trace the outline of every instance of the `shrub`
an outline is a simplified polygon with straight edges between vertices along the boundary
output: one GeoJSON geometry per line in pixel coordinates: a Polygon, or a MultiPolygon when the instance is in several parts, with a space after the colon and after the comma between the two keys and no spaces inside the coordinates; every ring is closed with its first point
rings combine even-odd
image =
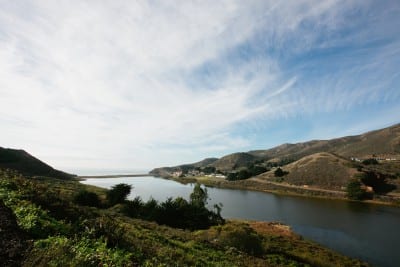
{"type": "Polygon", "coordinates": [[[362,184],[361,183],[358,179],[352,179],[347,185],[346,192],[347,190],[347,197],[350,199],[357,200],[361,200],[365,198],[366,193],[361,187],[362,184]]]}
{"type": "Polygon", "coordinates": [[[250,178],[252,175],[248,170],[244,169],[242,170],[240,170],[237,175],[237,179],[240,180],[242,180],[250,178]]]}
{"type": "Polygon", "coordinates": [[[262,166],[254,165],[252,165],[249,169],[250,173],[251,171],[251,176],[256,176],[265,172],[269,170],[268,169],[262,166]]]}
{"type": "Polygon", "coordinates": [[[121,183],[123,184],[118,184],[112,187],[107,193],[107,197],[108,203],[112,206],[117,205],[115,204],[123,203],[126,199],[128,195],[129,195],[132,188],[132,186],[127,184],[121,183]]]}
{"type": "Polygon", "coordinates": [[[287,175],[288,173],[287,171],[283,171],[282,169],[278,167],[274,172],[275,177],[281,177],[287,175]]]}
{"type": "Polygon", "coordinates": [[[253,255],[262,255],[263,251],[262,239],[260,237],[253,229],[246,225],[234,225],[236,226],[229,225],[228,227],[224,227],[220,234],[219,241],[222,245],[229,247],[233,247],[239,250],[247,253],[253,255]]]}
{"type": "Polygon", "coordinates": [[[98,196],[96,193],[87,191],[88,190],[80,190],[74,197],[74,202],[77,204],[86,206],[99,207],[100,205],[100,201],[98,196]]]}
{"type": "Polygon", "coordinates": [[[368,158],[370,159],[366,159],[361,162],[365,165],[376,165],[380,163],[374,158],[368,158]]]}
{"type": "Polygon", "coordinates": [[[90,239],[86,237],[76,238],[71,239],[66,237],[54,236],[43,240],[39,240],[35,242],[33,250],[29,258],[30,264],[40,266],[134,266],[132,259],[132,254],[122,249],[116,248],[108,248],[105,240],[101,238],[97,239],[90,239]]]}
{"type": "Polygon", "coordinates": [[[227,180],[232,181],[238,180],[237,177],[237,173],[235,172],[230,172],[229,174],[228,172],[227,179],[227,180]]]}
{"type": "Polygon", "coordinates": [[[144,204],[141,198],[139,197],[134,198],[136,199],[126,201],[122,209],[122,212],[126,215],[131,217],[135,217],[137,218],[141,216],[143,212],[144,206],[144,204]]]}
{"type": "Polygon", "coordinates": [[[392,184],[388,184],[386,178],[390,175],[386,175],[379,173],[377,173],[372,171],[368,171],[360,174],[358,176],[362,183],[373,188],[374,192],[378,194],[385,194],[397,188],[396,187],[396,186],[392,184]]]}
{"type": "Polygon", "coordinates": [[[243,169],[238,172],[234,172],[228,173],[227,178],[227,180],[231,181],[242,180],[250,178],[252,175],[252,173],[246,169],[243,169]]]}
{"type": "Polygon", "coordinates": [[[61,222],[56,220],[48,215],[47,211],[44,210],[34,204],[32,204],[27,201],[20,201],[17,205],[11,206],[17,218],[18,225],[25,230],[34,237],[40,237],[38,238],[47,237],[56,234],[65,234],[69,232],[69,226],[61,222]]]}

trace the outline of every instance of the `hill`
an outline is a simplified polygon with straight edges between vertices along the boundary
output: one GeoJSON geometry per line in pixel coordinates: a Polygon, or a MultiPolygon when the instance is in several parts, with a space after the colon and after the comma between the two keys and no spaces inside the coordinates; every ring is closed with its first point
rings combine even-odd
{"type": "Polygon", "coordinates": [[[259,158],[251,154],[242,152],[240,153],[236,153],[225,156],[219,159],[211,164],[210,165],[221,171],[228,171],[239,168],[244,167],[258,160],[259,160],[259,158]]]}
{"type": "Polygon", "coordinates": [[[343,190],[349,181],[353,178],[355,174],[360,173],[352,164],[349,160],[337,156],[326,152],[321,152],[306,156],[281,168],[289,174],[282,177],[276,178],[273,170],[272,170],[258,176],[258,178],[274,181],[284,182],[293,185],[308,187],[315,187],[330,190],[343,190]]]}
{"type": "MultiPolygon", "coordinates": [[[[211,166],[221,171],[227,172],[254,164],[258,162],[289,162],[301,159],[302,157],[322,152],[328,152],[348,159],[352,158],[365,159],[373,157],[384,159],[393,159],[400,160],[400,123],[390,127],[365,133],[360,135],[342,137],[329,140],[315,140],[292,144],[288,143],[269,149],[235,153],[227,155],[213,162],[203,166],[211,166]]],[[[154,169],[151,174],[161,173],[165,173],[169,171],[168,167],[154,169]]],[[[183,166],[190,166],[188,165],[173,166],[174,170],[178,170],[183,166]]]]}
{"type": "Polygon", "coordinates": [[[75,176],[55,169],[43,162],[26,152],[27,151],[0,147],[0,168],[5,169],[10,169],[15,170],[23,174],[31,176],[43,176],[60,178],[67,179],[75,176]]]}
{"type": "Polygon", "coordinates": [[[173,172],[191,169],[202,168],[212,165],[212,164],[219,159],[216,158],[207,158],[201,161],[189,164],[185,164],[171,167],[164,167],[156,168],[148,173],[157,176],[166,177],[170,176],[173,172]]]}
{"type": "Polygon", "coordinates": [[[381,157],[392,157],[400,159],[400,124],[397,124],[390,127],[365,133],[360,135],[337,138],[329,140],[315,140],[293,144],[285,144],[266,150],[259,150],[247,152],[253,155],[264,159],[283,158],[288,157],[298,159],[304,156],[320,152],[330,152],[347,158],[354,157],[360,158],[381,157]]]}

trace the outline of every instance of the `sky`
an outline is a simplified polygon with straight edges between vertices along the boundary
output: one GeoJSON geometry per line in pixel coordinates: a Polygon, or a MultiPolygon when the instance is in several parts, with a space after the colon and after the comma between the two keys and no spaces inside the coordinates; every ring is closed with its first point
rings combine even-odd
{"type": "Polygon", "coordinates": [[[380,0],[373,1],[305,0],[270,1],[266,0],[177,1],[94,1],[48,0],[16,1],[0,0],[0,146],[22,149],[57,168],[78,173],[82,170],[149,170],[156,167],[195,162],[207,157],[219,157],[234,152],[270,148],[281,144],[354,135],[400,123],[400,1],[380,0]]]}

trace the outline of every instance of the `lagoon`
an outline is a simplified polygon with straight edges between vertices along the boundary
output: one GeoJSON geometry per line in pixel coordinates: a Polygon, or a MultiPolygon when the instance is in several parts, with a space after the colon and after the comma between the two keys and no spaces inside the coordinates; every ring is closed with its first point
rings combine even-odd
{"type": "MultiPolygon", "coordinates": [[[[348,256],[358,258],[368,262],[375,266],[390,267],[400,266],[400,254],[397,245],[400,239],[400,209],[395,207],[343,201],[279,195],[268,193],[207,187],[210,199],[209,203],[210,207],[216,203],[222,203],[222,217],[230,219],[234,218],[247,220],[270,221],[277,221],[291,226],[294,231],[306,238],[314,241],[348,256]]],[[[128,198],[132,199],[139,196],[145,201],[151,198],[164,202],[168,197],[183,197],[188,199],[194,185],[190,184],[185,185],[171,180],[153,177],[121,177],[104,179],[93,178],[82,181],[82,183],[107,188],[120,183],[132,184],[133,188],[128,198]]]]}

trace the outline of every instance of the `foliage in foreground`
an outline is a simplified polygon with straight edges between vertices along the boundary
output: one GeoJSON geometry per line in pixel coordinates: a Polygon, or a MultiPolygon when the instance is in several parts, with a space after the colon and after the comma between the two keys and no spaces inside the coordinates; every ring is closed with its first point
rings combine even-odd
{"type": "Polygon", "coordinates": [[[190,196],[190,202],[180,197],[175,199],[169,198],[164,202],[160,203],[153,199],[151,199],[145,203],[138,197],[132,200],[125,201],[121,211],[126,215],[134,218],[138,218],[150,221],[154,221],[159,224],[166,225],[177,228],[188,229],[192,230],[209,228],[211,226],[225,223],[224,220],[220,215],[221,209],[220,205],[214,205],[214,210],[209,210],[206,206],[208,198],[207,189],[200,186],[200,184],[196,184],[190,196]]]}
{"type": "MultiPolygon", "coordinates": [[[[74,201],[74,197],[79,190],[95,192],[101,200],[105,199],[105,190],[86,186],[73,181],[37,178],[27,179],[14,173],[0,171],[0,197],[17,215],[18,223],[34,241],[33,248],[25,259],[24,266],[366,266],[359,262],[340,255],[291,234],[283,235],[273,230],[267,232],[249,222],[232,222],[197,231],[181,230],[159,225],[155,223],[126,217],[117,211],[118,205],[107,209],[77,205],[74,201]],[[18,210],[30,206],[22,212],[18,210]],[[39,228],[42,234],[36,233],[39,228]]],[[[199,191],[192,199],[205,200],[203,192],[199,191]]]]}

